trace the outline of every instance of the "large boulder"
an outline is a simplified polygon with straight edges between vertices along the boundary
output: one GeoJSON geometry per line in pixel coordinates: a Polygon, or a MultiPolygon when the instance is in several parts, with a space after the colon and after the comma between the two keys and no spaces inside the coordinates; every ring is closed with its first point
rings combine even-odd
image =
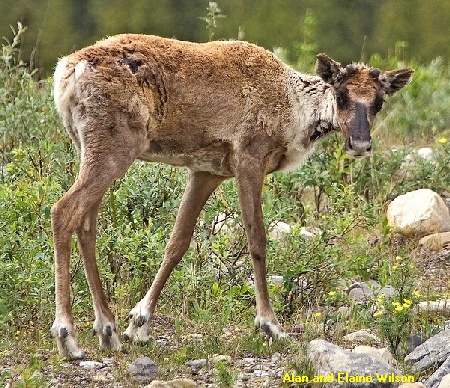
{"type": "Polygon", "coordinates": [[[355,388],[361,388],[380,387],[391,388],[398,387],[398,381],[402,381],[400,377],[397,381],[394,376],[401,377],[401,373],[388,364],[388,360],[381,361],[366,354],[358,354],[340,347],[321,339],[315,339],[309,343],[307,352],[315,371],[315,375],[328,378],[321,381],[326,383],[326,388],[332,388],[345,386],[355,388]]]}
{"type": "Polygon", "coordinates": [[[390,203],[387,212],[388,223],[393,231],[409,237],[420,237],[431,234],[450,231],[450,216],[448,208],[442,198],[436,193],[428,189],[419,189],[399,196],[390,203]]]}
{"type": "Polygon", "coordinates": [[[450,372],[450,357],[426,380],[425,384],[427,388],[448,388],[450,385],[450,372]]]}
{"type": "MultiPolygon", "coordinates": [[[[410,364],[412,369],[418,371],[423,371],[433,366],[440,366],[445,361],[450,358],[450,348],[448,345],[450,342],[450,330],[443,330],[426,341],[422,344],[418,346],[410,353],[406,356],[405,361],[406,363],[410,364]]],[[[449,371],[450,373],[450,365],[448,365],[449,371]]]]}

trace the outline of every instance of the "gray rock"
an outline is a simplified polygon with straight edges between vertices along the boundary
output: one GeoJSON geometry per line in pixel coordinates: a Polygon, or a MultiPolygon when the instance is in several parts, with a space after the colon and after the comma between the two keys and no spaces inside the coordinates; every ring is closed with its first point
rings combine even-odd
{"type": "Polygon", "coordinates": [[[191,360],[186,363],[189,367],[195,370],[198,370],[207,365],[207,360],[205,359],[197,359],[195,360],[191,360]]]}
{"type": "MultiPolygon", "coordinates": [[[[450,373],[450,358],[449,356],[440,367],[425,381],[425,386],[428,388],[437,388],[441,385],[440,384],[444,377],[450,373]]],[[[449,388],[450,385],[445,386],[449,388]]],[[[448,344],[447,342],[447,346],[448,348],[448,344]]]]}
{"type": "Polygon", "coordinates": [[[348,334],[343,337],[344,340],[351,343],[377,343],[377,344],[381,343],[381,339],[377,336],[366,329],[362,329],[355,332],[351,333],[348,334]]]}
{"type": "Polygon", "coordinates": [[[150,383],[152,381],[157,377],[157,367],[153,360],[147,357],[141,357],[132,362],[129,366],[129,371],[132,376],[133,380],[139,383],[144,384],[150,383]]]}
{"type": "Polygon", "coordinates": [[[417,307],[418,311],[435,311],[446,312],[450,311],[450,299],[442,299],[444,300],[432,301],[424,301],[419,303],[417,307]]]}
{"type": "Polygon", "coordinates": [[[397,293],[397,291],[390,285],[386,285],[377,292],[377,296],[384,294],[386,299],[388,299],[395,296],[397,293]]]}
{"type": "Polygon", "coordinates": [[[394,366],[396,365],[396,361],[392,355],[388,350],[387,348],[376,348],[371,346],[363,345],[358,345],[360,346],[356,346],[353,350],[354,353],[361,353],[366,354],[373,358],[377,359],[385,364],[394,366]]]}
{"type": "MultiPolygon", "coordinates": [[[[366,354],[357,354],[321,339],[317,339],[309,342],[307,353],[314,367],[315,375],[324,376],[331,376],[333,381],[328,380],[326,386],[332,388],[346,386],[354,388],[365,387],[381,387],[381,381],[377,378],[389,373],[400,374],[397,370],[383,362],[373,358],[366,354]],[[345,383],[345,376],[353,377],[357,376],[359,377],[364,376],[365,380],[353,381],[349,380],[345,383]],[[344,378],[343,383],[338,381],[340,377],[344,378]]],[[[382,386],[387,388],[392,387],[398,387],[399,383],[389,382],[385,382],[382,386]]]]}
{"type": "Polygon", "coordinates": [[[81,361],[79,365],[81,367],[85,369],[91,370],[95,369],[99,369],[105,366],[103,363],[95,361],[91,361],[87,360],[89,361],[81,361]]]}
{"type": "Polygon", "coordinates": [[[349,294],[349,298],[353,300],[361,302],[366,301],[367,301],[373,296],[373,292],[372,290],[366,283],[362,282],[358,282],[350,286],[349,294]]]}
{"type": "Polygon", "coordinates": [[[145,386],[145,388],[192,388],[197,386],[197,384],[193,380],[185,378],[178,378],[180,379],[176,379],[168,381],[155,380],[150,383],[149,385],[145,386]]]}
{"type": "Polygon", "coordinates": [[[228,355],[215,355],[210,358],[211,363],[216,364],[214,363],[222,362],[231,363],[232,361],[232,357],[228,355]]]}
{"type": "Polygon", "coordinates": [[[450,346],[447,345],[450,343],[450,330],[444,330],[430,338],[422,344],[418,346],[409,354],[405,357],[405,362],[411,364],[413,369],[420,371],[425,370],[432,366],[441,365],[450,355],[450,346]]]}
{"type": "Polygon", "coordinates": [[[423,338],[421,334],[416,334],[409,336],[406,340],[406,353],[408,354],[412,352],[415,348],[423,343],[424,343],[425,340],[423,338]]]}

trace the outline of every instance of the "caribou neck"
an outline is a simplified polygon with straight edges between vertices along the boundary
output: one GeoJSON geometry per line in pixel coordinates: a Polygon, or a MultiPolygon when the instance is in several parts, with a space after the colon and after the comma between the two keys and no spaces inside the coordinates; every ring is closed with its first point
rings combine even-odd
{"type": "Polygon", "coordinates": [[[309,138],[310,144],[330,133],[338,130],[337,119],[337,112],[335,96],[331,86],[325,85],[326,87],[322,96],[319,96],[317,115],[315,120],[310,130],[309,134],[309,138]]]}

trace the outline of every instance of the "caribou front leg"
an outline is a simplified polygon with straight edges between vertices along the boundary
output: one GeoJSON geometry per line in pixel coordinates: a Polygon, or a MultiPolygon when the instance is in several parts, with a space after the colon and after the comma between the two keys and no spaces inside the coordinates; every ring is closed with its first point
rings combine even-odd
{"type": "Polygon", "coordinates": [[[248,241],[248,245],[254,269],[254,277],[256,300],[256,311],[255,326],[262,329],[265,333],[274,338],[286,337],[286,334],[277,319],[270,302],[267,283],[266,262],[266,233],[263,220],[263,215],[261,205],[262,193],[262,189],[264,178],[264,163],[258,158],[249,154],[245,150],[240,153],[240,158],[236,173],[237,186],[244,225],[248,241]]]}
{"type": "Polygon", "coordinates": [[[149,337],[150,327],[150,320],[155,310],[157,301],[164,286],[173,269],[179,262],[188,248],[190,243],[196,222],[199,214],[210,195],[225,178],[205,172],[196,172],[190,171],[188,181],[180,206],[172,233],[168,244],[165,250],[164,258],[150,289],[144,297],[130,312],[130,322],[128,328],[124,333],[124,337],[136,342],[147,341],[149,337]]]}

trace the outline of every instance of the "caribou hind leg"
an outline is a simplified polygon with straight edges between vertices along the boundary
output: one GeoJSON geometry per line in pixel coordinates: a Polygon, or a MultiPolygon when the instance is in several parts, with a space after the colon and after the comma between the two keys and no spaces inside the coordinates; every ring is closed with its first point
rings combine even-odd
{"type": "Polygon", "coordinates": [[[157,301],[166,282],[172,271],[182,258],[189,246],[197,219],[207,200],[224,178],[207,172],[198,172],[190,171],[188,181],[178,212],[174,227],[169,241],[165,250],[164,259],[149,290],[142,300],[130,311],[130,322],[128,327],[124,334],[125,338],[129,339],[136,342],[147,341],[149,337],[150,325],[151,318],[155,310],[157,301]]]}
{"type": "Polygon", "coordinates": [[[101,200],[108,187],[117,179],[123,176],[139,152],[145,138],[145,132],[123,126],[112,131],[90,125],[85,125],[77,131],[82,139],[80,169],[77,179],[71,188],[52,208],[52,226],[54,238],[55,256],[55,277],[56,309],[55,320],[51,329],[52,335],[57,339],[57,343],[60,354],[70,359],[84,358],[84,353],[78,344],[73,324],[73,318],[70,299],[70,279],[69,266],[72,234],[76,231],[79,241],[79,247],[92,297],[95,313],[94,331],[98,334],[101,346],[112,349],[118,349],[120,345],[113,314],[109,308],[102,287],[98,271],[95,252],[97,215],[101,200]],[[94,138],[103,140],[93,142],[94,138]]]}
{"type": "Polygon", "coordinates": [[[95,319],[93,327],[93,334],[98,335],[101,348],[105,348],[117,351],[120,347],[120,342],[115,321],[114,316],[108,306],[107,300],[103,291],[95,256],[96,234],[97,217],[101,200],[99,201],[90,207],[84,215],[76,231],[80,253],[82,257],[86,276],[93,300],[93,304],[95,313],[95,319]]]}

